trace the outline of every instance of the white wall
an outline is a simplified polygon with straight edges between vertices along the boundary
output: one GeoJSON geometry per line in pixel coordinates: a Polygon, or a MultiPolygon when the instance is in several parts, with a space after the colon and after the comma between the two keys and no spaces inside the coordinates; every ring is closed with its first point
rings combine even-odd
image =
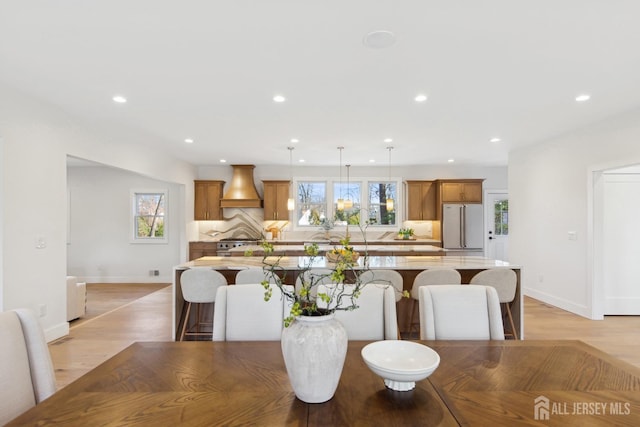
{"type": "Polygon", "coordinates": [[[509,162],[510,225],[510,252],[509,261],[523,266],[522,277],[525,293],[543,301],[584,316],[592,317],[594,295],[599,298],[592,288],[594,258],[593,253],[597,246],[592,244],[594,211],[598,208],[593,203],[593,177],[594,171],[640,163],[640,112],[634,112],[531,146],[510,153],[509,162]],[[569,232],[576,232],[576,240],[569,240],[569,232]]]}
{"type": "Polygon", "coordinates": [[[153,138],[133,132],[123,133],[117,138],[109,138],[100,130],[75,117],[67,115],[57,107],[43,104],[26,95],[0,84],[0,130],[4,151],[0,168],[2,186],[0,190],[3,209],[2,259],[2,310],[25,307],[37,310],[40,304],[46,305],[47,314],[40,318],[48,340],[65,335],[69,331],[66,319],[66,227],[67,217],[66,162],[68,154],[143,174],[153,178],[185,185],[185,190],[178,197],[183,208],[181,214],[184,228],[178,232],[181,242],[181,259],[186,259],[187,236],[195,226],[193,220],[193,188],[194,168],[152,149],[153,138]],[[36,249],[35,240],[41,236],[46,242],[46,248],[36,249]]]}
{"type": "Polygon", "coordinates": [[[172,282],[172,268],[180,262],[179,231],[184,228],[184,221],[180,222],[179,185],[152,179],[137,174],[110,167],[69,167],[67,173],[70,202],[70,237],[67,247],[67,273],[78,277],[81,281],[97,283],[123,283],[172,282]],[[130,190],[168,190],[165,231],[168,237],[168,244],[156,244],[131,243],[131,209],[130,190]],[[149,276],[149,270],[159,270],[159,276],[149,276]]]}

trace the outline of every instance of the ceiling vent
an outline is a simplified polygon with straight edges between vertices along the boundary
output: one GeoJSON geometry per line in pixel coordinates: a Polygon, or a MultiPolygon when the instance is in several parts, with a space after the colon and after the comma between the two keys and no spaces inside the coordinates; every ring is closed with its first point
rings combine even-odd
{"type": "Polygon", "coordinates": [[[254,165],[231,165],[233,169],[233,175],[229,186],[221,201],[221,207],[226,208],[262,208],[262,202],[255,186],[253,176],[254,165]]]}

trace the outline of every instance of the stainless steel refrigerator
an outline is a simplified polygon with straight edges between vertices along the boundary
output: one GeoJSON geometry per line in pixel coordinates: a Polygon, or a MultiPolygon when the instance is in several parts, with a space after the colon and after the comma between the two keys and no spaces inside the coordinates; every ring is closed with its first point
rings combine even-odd
{"type": "Polygon", "coordinates": [[[447,255],[474,256],[483,256],[484,237],[483,208],[483,204],[443,204],[443,247],[449,250],[447,255]]]}

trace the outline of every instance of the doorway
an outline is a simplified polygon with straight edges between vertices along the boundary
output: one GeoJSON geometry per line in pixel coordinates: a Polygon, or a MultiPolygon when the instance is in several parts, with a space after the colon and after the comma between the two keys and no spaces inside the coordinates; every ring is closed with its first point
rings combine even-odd
{"type": "Polygon", "coordinates": [[[508,192],[505,190],[487,190],[484,197],[485,213],[485,255],[487,258],[505,261],[508,261],[509,220],[509,203],[508,192]]]}
{"type": "Polygon", "coordinates": [[[640,238],[640,223],[637,216],[640,211],[640,166],[631,167],[604,171],[602,175],[602,243],[601,262],[604,299],[603,310],[603,315],[640,315],[640,287],[637,280],[640,275],[640,265],[637,258],[637,243],[640,238]]]}

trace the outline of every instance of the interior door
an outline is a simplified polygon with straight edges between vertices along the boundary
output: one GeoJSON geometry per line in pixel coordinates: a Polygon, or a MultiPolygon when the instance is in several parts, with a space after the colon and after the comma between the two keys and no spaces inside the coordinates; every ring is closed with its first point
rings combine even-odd
{"type": "Polygon", "coordinates": [[[508,261],[509,213],[508,193],[505,191],[488,191],[485,196],[485,207],[486,211],[485,220],[486,239],[485,252],[487,258],[508,261]]]}
{"type": "Polygon", "coordinates": [[[640,223],[638,214],[640,210],[640,174],[621,174],[613,173],[604,175],[603,237],[603,274],[605,301],[604,308],[604,315],[640,315],[640,286],[638,286],[638,277],[640,277],[640,264],[638,260],[638,242],[640,238],[640,223]]]}

